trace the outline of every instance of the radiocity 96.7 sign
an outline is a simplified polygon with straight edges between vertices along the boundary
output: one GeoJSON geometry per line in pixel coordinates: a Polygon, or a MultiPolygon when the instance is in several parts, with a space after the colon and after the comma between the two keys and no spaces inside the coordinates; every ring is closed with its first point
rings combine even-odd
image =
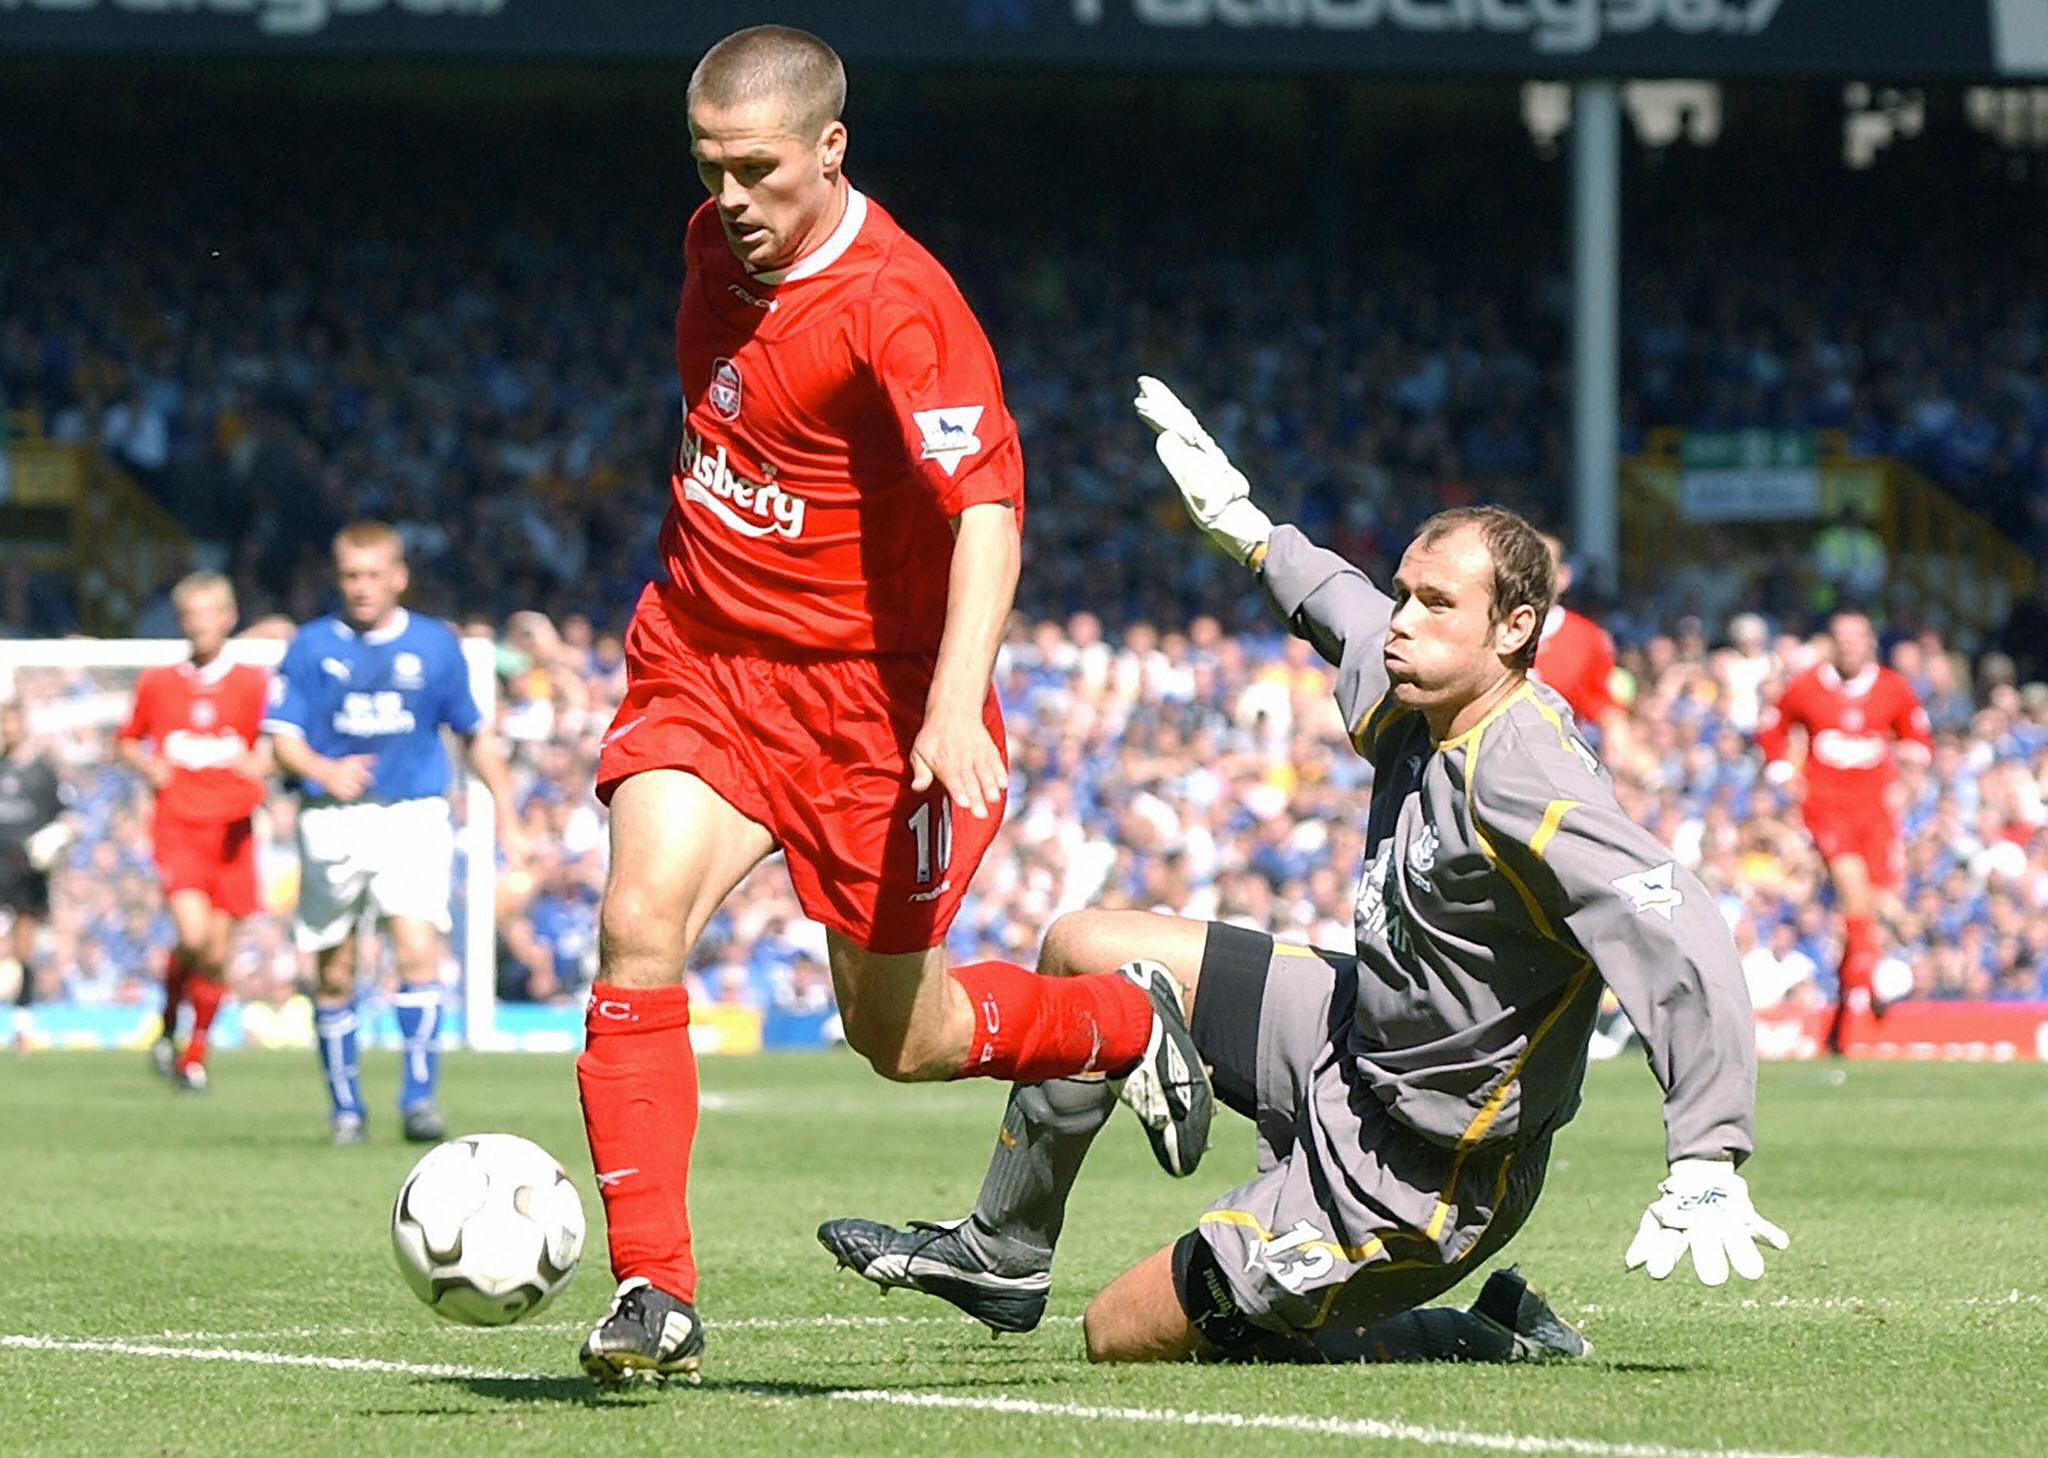
{"type": "MultiPolygon", "coordinates": [[[[784,0],[774,18],[817,31],[854,60],[960,65],[1021,64],[1528,76],[1848,76],[1870,80],[2048,75],[2048,0],[1595,0],[887,0],[784,0]]],[[[762,18],[748,0],[679,4],[672,0],[0,0],[0,49],[110,53],[338,53],[521,58],[690,58],[725,33],[762,18]]]]}

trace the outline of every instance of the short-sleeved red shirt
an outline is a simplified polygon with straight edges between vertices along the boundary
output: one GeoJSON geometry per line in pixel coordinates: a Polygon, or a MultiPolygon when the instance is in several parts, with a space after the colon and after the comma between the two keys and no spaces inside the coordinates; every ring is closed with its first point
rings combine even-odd
{"type": "Polygon", "coordinates": [[[152,741],[172,772],[157,798],[158,813],[180,820],[214,823],[245,819],[264,797],[263,783],[228,767],[243,758],[258,739],[267,695],[268,676],[261,668],[217,658],[203,669],[189,662],[147,669],[138,677],[131,715],[119,738],[152,741]]]}
{"type": "Polygon", "coordinates": [[[1805,770],[1807,808],[1883,811],[1885,788],[1894,780],[1896,756],[1931,757],[1932,743],[1928,718],[1905,678],[1890,668],[1874,665],[1845,681],[1831,663],[1822,663],[1794,677],[1760,719],[1756,737],[1768,763],[1787,761],[1790,728],[1797,726],[1807,731],[1805,770]]]}
{"type": "Polygon", "coordinates": [[[1534,666],[1536,677],[1562,695],[1581,722],[1597,726],[1605,714],[1615,707],[1610,685],[1616,662],[1612,640],[1604,629],[1587,617],[1555,604],[1541,633],[1534,666]]]}
{"type": "Polygon", "coordinates": [[[771,654],[932,653],[943,627],[952,545],[951,519],[974,504],[1008,501],[1023,514],[1023,458],[988,340],[948,273],[880,207],[849,186],[843,218],[827,241],[780,274],[750,274],[733,255],[709,201],[692,218],[685,240],[686,277],[676,320],[677,359],[685,412],[662,543],[670,580],[662,594],[681,631],[704,647],[771,654]]]}

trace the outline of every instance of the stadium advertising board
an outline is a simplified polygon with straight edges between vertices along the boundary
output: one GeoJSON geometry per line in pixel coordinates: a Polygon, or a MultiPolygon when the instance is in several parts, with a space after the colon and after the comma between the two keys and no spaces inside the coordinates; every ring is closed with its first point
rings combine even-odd
{"type": "MultiPolygon", "coordinates": [[[[1982,79],[2048,75],[2048,0],[1889,0],[1875,10],[1864,0],[895,0],[883,25],[868,0],[785,0],[775,17],[819,32],[857,61],[979,65],[994,64],[1551,76],[1827,76],[1982,79]]],[[[133,54],[367,54],[486,58],[692,57],[720,35],[760,18],[758,8],[733,1],[682,6],[667,0],[0,0],[0,49],[133,54]]]]}
{"type": "Polygon", "coordinates": [[[1741,430],[1688,432],[1681,443],[1680,510],[1687,520],[1702,522],[1812,519],[1822,514],[1820,473],[1812,433],[1804,431],[1741,430]]]}

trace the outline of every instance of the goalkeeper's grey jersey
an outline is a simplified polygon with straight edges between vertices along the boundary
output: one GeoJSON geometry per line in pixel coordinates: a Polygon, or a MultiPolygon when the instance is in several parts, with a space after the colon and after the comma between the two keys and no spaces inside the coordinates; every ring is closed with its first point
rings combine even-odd
{"type": "Polygon", "coordinates": [[[1576,734],[1569,709],[1548,689],[1526,682],[1469,730],[1438,744],[1420,714],[1393,701],[1381,656],[1393,604],[1358,569],[1286,525],[1275,530],[1260,574],[1286,622],[1338,669],[1337,698],[1355,746],[1375,767],[1367,828],[1367,860],[1354,909],[1360,992],[1347,1050],[1365,1087],[1404,1125],[1443,1145],[1522,1144],[1560,1127],[1576,1111],[1602,981],[1612,989],[1643,1040],[1662,1088],[1669,1158],[1744,1156],[1751,1150],[1755,1082],[1754,1023],[1732,936],[1706,890],[1652,835],[1624,816],[1600,761],[1576,734]]]}

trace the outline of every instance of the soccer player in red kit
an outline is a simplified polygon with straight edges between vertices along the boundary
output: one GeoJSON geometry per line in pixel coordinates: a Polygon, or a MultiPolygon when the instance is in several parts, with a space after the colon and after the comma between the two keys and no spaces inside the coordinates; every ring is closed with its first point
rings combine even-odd
{"type": "Polygon", "coordinates": [[[1574,576],[1561,539],[1547,532],[1541,536],[1552,557],[1559,601],[1553,603],[1541,629],[1533,676],[1560,693],[1582,724],[1599,729],[1602,754],[1612,762],[1626,735],[1627,715],[1612,695],[1611,682],[1617,661],[1612,638],[1597,622],[1564,606],[1561,600],[1569,589],[1574,576]]]}
{"type": "Polygon", "coordinates": [[[1897,884],[1898,830],[1887,797],[1898,757],[1931,757],[1932,745],[1928,717],[1904,677],[1876,661],[1877,638],[1867,616],[1846,610],[1831,618],[1829,658],[1793,678],[1759,720],[1757,741],[1765,756],[1767,777],[1781,785],[1804,778],[1803,815],[1809,831],[1828,868],[1843,925],[1843,948],[1838,975],[1838,1004],[1827,1035],[1828,1051],[1841,1054],[1848,1015],[1872,1005],[1871,978],[1880,950],[1875,918],[1879,896],[1897,884]],[[1803,764],[1790,759],[1791,731],[1797,728],[1806,740],[1803,764]]]}
{"type": "Polygon", "coordinates": [[[703,1346],[685,1194],[698,1099],[683,970],[692,947],[723,898],[778,846],[802,906],[826,928],[830,968],[848,1042],[887,1078],[911,1081],[983,1076],[1024,1083],[1092,1072],[1120,1078],[1164,1165],[1185,1174],[1205,1143],[1212,1098],[1170,973],[1152,963],[1055,979],[1001,961],[949,967],[942,939],[998,826],[1008,785],[1002,721],[990,674],[1019,573],[1022,453],[986,336],[944,268],[843,175],[845,71],[827,44],[803,31],[760,25],[719,41],[692,73],[687,101],[693,156],[709,197],[688,222],[675,344],[685,411],[662,542],[668,573],[644,592],[627,633],[628,689],[603,743],[596,789],[610,807],[611,857],[578,1081],[619,1292],[579,1355],[597,1383],[696,1371],[703,1346]]]}
{"type": "Polygon", "coordinates": [[[117,737],[119,754],[156,792],[152,842],[177,940],[165,969],[163,1031],[151,1053],[157,1066],[187,1091],[205,1089],[207,1037],[224,994],[225,964],[232,924],[259,909],[251,813],[263,800],[267,758],[258,747],[268,675],[253,665],[229,663],[222,650],[238,616],[232,586],[220,573],[200,572],[184,578],[171,596],[192,656],[179,664],[145,670],[138,680],[131,716],[117,737]],[[192,1025],[182,1052],[174,1045],[180,1005],[192,1005],[192,1025]]]}

